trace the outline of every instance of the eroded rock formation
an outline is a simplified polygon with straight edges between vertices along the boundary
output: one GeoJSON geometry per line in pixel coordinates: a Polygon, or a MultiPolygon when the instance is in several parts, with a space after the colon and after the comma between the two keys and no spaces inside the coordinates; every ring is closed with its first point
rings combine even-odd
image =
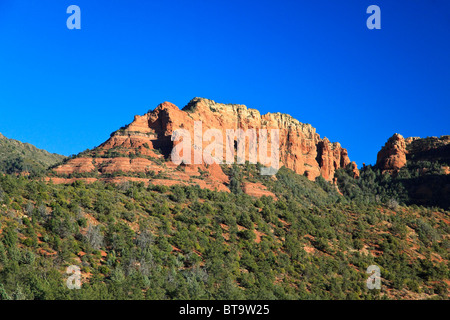
{"type": "Polygon", "coordinates": [[[403,136],[397,133],[396,133],[390,138],[389,138],[384,147],[378,152],[376,166],[384,172],[395,173],[406,164],[406,153],[407,153],[405,140],[403,136]]]}
{"type": "Polygon", "coordinates": [[[449,135],[438,137],[426,137],[428,138],[410,137],[405,139],[402,135],[396,133],[390,138],[388,140],[383,148],[378,152],[376,167],[383,171],[381,172],[396,173],[410,161],[414,162],[423,161],[442,163],[442,169],[444,173],[448,172],[446,164],[450,163],[450,137],[449,135]]]}
{"type": "MultiPolygon", "coordinates": [[[[191,164],[180,167],[167,160],[174,145],[172,135],[176,129],[184,129],[190,132],[193,145],[195,141],[194,131],[199,135],[198,127],[194,130],[196,121],[201,121],[201,132],[205,133],[208,129],[219,129],[223,134],[223,140],[219,141],[225,158],[226,135],[228,129],[253,129],[257,132],[262,129],[279,129],[279,151],[280,166],[283,165],[299,174],[306,175],[311,181],[321,175],[328,181],[333,181],[335,171],[351,163],[347,151],[338,142],[332,143],[326,138],[321,139],[311,125],[302,123],[287,114],[275,113],[260,114],[258,110],[249,108],[243,105],[217,103],[211,100],[200,98],[194,98],[182,109],[169,102],[162,103],[155,109],[142,116],[136,116],[131,124],[114,132],[106,142],[93,150],[58,167],[54,171],[58,174],[70,175],[76,173],[97,173],[99,177],[116,172],[141,173],[153,172],[165,175],[165,179],[196,183],[212,189],[225,190],[224,186],[229,182],[219,165],[191,164]]],[[[245,160],[249,160],[248,142],[246,138],[245,160]]],[[[199,150],[198,146],[192,150],[192,159],[199,150]]],[[[203,150],[211,141],[201,141],[203,150]]],[[[357,167],[353,164],[355,176],[359,175],[357,167]]],[[[271,141],[269,137],[268,149],[270,153],[271,141]]]]}

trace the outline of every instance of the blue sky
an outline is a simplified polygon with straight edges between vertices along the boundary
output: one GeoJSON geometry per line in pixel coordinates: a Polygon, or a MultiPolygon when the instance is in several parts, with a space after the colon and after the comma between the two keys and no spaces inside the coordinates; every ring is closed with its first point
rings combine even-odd
{"type": "Polygon", "coordinates": [[[31,143],[53,152],[69,155],[97,146],[108,138],[111,132],[132,121],[134,114],[143,114],[165,100],[182,107],[193,97],[199,96],[225,103],[239,103],[265,112],[282,112],[290,114],[302,122],[312,124],[320,135],[339,142],[348,149],[350,158],[358,163],[375,163],[378,150],[394,132],[407,136],[437,136],[450,133],[450,0],[420,0],[402,1],[366,0],[250,1],[243,0],[125,1],[111,0],[31,1],[0,0],[0,131],[8,137],[31,143]],[[370,30],[366,28],[367,8],[371,3],[381,7],[381,30],[370,30]],[[81,8],[81,30],[68,30],[66,8],[73,3],[81,8]]]}

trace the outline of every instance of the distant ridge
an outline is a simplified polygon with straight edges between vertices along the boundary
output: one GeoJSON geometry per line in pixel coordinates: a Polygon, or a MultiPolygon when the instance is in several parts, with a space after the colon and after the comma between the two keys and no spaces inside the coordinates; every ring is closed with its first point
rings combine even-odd
{"type": "Polygon", "coordinates": [[[33,145],[28,143],[24,143],[14,139],[9,139],[0,133],[0,172],[12,174],[29,173],[35,174],[44,172],[49,167],[62,161],[66,157],[61,155],[52,153],[42,149],[39,149],[33,145]]]}

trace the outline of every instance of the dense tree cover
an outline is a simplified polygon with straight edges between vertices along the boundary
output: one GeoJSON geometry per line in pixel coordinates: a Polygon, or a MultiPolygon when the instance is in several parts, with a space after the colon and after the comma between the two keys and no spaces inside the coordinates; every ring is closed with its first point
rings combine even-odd
{"type": "Polygon", "coordinates": [[[336,173],[338,187],[345,197],[359,203],[380,203],[395,202],[408,205],[422,205],[431,207],[434,206],[443,208],[447,210],[450,208],[450,175],[443,174],[442,166],[439,162],[421,161],[410,161],[395,174],[383,173],[378,169],[369,165],[360,170],[360,179],[354,179],[350,166],[346,168],[338,169],[336,173]]]}
{"type": "Polygon", "coordinates": [[[420,207],[399,206],[390,210],[387,205],[358,200],[367,197],[342,197],[336,188],[320,178],[315,183],[284,168],[274,178],[259,176],[257,166],[244,165],[229,167],[227,173],[234,179],[232,193],[216,192],[193,186],[166,186],[127,182],[118,185],[99,182],[88,184],[79,181],[67,186],[7,175],[0,175],[0,299],[375,299],[407,297],[412,298],[448,298],[449,290],[444,280],[448,280],[449,239],[448,212],[420,207]],[[253,198],[239,191],[243,180],[264,182],[277,196],[277,201],[270,197],[253,198]],[[66,288],[66,268],[71,265],[80,266],[84,282],[80,291],[66,288]],[[381,290],[366,289],[367,267],[374,264],[380,266],[383,286],[381,290]]]}

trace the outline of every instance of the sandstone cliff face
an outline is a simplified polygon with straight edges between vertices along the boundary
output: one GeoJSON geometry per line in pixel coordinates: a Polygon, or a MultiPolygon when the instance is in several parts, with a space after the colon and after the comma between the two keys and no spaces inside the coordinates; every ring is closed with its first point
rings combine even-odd
{"type": "MultiPolygon", "coordinates": [[[[190,132],[193,145],[195,121],[202,121],[201,131],[197,130],[198,135],[210,129],[220,129],[224,138],[219,143],[224,151],[227,143],[226,136],[226,129],[253,129],[257,132],[262,129],[279,129],[280,167],[283,165],[299,174],[303,174],[312,180],[321,175],[328,181],[332,181],[336,170],[351,163],[347,152],[339,143],[332,143],[326,138],[322,139],[311,125],[302,123],[288,115],[279,113],[269,113],[262,116],[257,110],[248,108],[244,105],[222,104],[204,98],[194,98],[182,109],[169,102],[162,103],[154,110],[142,116],[136,116],[131,124],[113,133],[107,141],[91,152],[91,157],[73,159],[54,170],[60,174],[67,174],[97,171],[100,175],[117,171],[130,172],[163,172],[171,179],[189,181],[197,180],[200,172],[204,187],[223,189],[229,178],[224,175],[219,165],[194,164],[185,166],[182,173],[171,161],[162,162],[163,159],[170,159],[170,153],[176,143],[172,141],[172,135],[176,129],[184,129],[190,132]]],[[[246,138],[245,159],[249,160],[249,142],[246,138]]],[[[203,149],[209,145],[211,141],[201,141],[203,149]]],[[[193,148],[192,160],[199,149],[193,148]]],[[[355,177],[360,174],[354,164],[355,177]]],[[[271,140],[269,137],[268,152],[270,153],[271,140]]]]}
{"type": "Polygon", "coordinates": [[[406,165],[406,153],[407,153],[405,140],[403,136],[399,134],[395,133],[386,143],[384,147],[378,152],[376,166],[384,172],[395,173],[401,168],[406,165]]]}

